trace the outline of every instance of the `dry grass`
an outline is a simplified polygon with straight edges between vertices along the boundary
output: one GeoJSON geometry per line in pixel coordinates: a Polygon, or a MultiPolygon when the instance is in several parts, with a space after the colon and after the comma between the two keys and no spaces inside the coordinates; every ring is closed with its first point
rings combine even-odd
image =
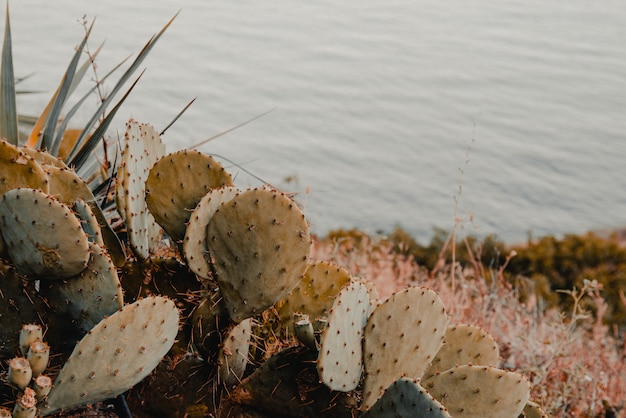
{"type": "Polygon", "coordinates": [[[594,282],[586,282],[584,288],[572,290],[570,294],[574,301],[573,311],[568,313],[543,309],[541,300],[531,298],[524,303],[520,302],[518,289],[504,280],[504,265],[496,271],[486,271],[478,261],[469,266],[452,265],[441,262],[431,272],[419,266],[410,258],[393,252],[390,245],[381,240],[374,240],[360,236],[358,240],[347,239],[339,242],[317,241],[314,246],[314,259],[329,260],[345,267],[354,275],[364,277],[374,282],[382,300],[394,292],[410,285],[426,286],[438,292],[448,310],[452,323],[467,323],[481,326],[494,336],[500,345],[502,367],[523,373],[533,385],[532,399],[543,407],[551,417],[626,417],[624,402],[626,398],[626,341],[601,323],[606,307],[600,286],[594,282]],[[582,310],[583,301],[587,304],[592,301],[597,313],[593,316],[582,310]]]}

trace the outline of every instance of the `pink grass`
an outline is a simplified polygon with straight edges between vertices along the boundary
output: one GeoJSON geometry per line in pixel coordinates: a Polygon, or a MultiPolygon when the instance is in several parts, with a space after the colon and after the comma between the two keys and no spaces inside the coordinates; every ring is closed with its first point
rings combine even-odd
{"type": "Polygon", "coordinates": [[[533,386],[531,399],[541,405],[551,417],[626,417],[624,402],[626,398],[626,343],[601,323],[606,307],[599,288],[593,283],[571,294],[578,298],[590,298],[598,313],[593,317],[582,311],[577,303],[572,313],[565,314],[554,309],[546,310],[542,308],[542,301],[531,298],[525,303],[520,302],[517,288],[504,281],[502,271],[487,271],[478,263],[468,266],[452,266],[441,261],[433,271],[428,271],[405,256],[392,253],[390,244],[365,238],[358,243],[350,240],[338,243],[315,241],[313,259],[332,261],[348,269],[353,275],[366,278],[375,284],[381,300],[407,286],[426,286],[437,292],[447,308],[452,323],[466,323],[480,326],[486,330],[498,341],[501,355],[501,367],[523,373],[533,386]]]}

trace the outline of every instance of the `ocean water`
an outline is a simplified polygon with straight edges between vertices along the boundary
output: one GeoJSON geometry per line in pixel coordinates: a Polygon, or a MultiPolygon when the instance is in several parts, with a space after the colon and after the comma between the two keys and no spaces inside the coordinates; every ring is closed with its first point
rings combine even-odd
{"type": "Polygon", "coordinates": [[[266,115],[200,147],[202,151],[219,155],[241,186],[257,186],[260,179],[298,195],[314,231],[321,235],[332,229],[358,227],[372,232],[389,231],[399,224],[423,242],[430,238],[433,227],[452,228],[456,221],[465,231],[482,235],[494,233],[509,243],[533,236],[626,226],[626,9],[619,0],[592,2],[577,0],[502,0],[403,0],[237,1],[215,0],[151,1],[18,0],[10,3],[16,75],[31,75],[21,86],[41,93],[19,96],[20,113],[38,113],[48,101],[85,30],[80,21],[96,19],[89,46],[92,51],[106,41],[96,63],[99,77],[128,55],[132,55],[180,9],[178,16],[145,62],[146,72],[118,115],[118,131],[129,117],[163,128],[190,99],[197,101],[164,136],[169,151],[186,148],[268,111],[266,115]]]}

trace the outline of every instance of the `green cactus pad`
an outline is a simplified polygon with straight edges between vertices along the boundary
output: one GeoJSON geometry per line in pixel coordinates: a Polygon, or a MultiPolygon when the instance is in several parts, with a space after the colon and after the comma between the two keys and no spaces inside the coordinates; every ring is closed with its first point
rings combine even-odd
{"type": "Polygon", "coordinates": [[[34,159],[42,166],[53,166],[61,169],[68,168],[68,167],[62,160],[51,154],[47,152],[37,149],[25,147],[21,147],[20,150],[34,159]]]}
{"type": "Polygon", "coordinates": [[[547,418],[549,417],[541,407],[540,405],[532,401],[528,401],[525,406],[523,410],[523,417],[528,418],[547,418]]]}
{"type": "Polygon", "coordinates": [[[377,307],[380,302],[379,293],[373,282],[363,277],[357,277],[352,280],[359,281],[365,285],[368,291],[370,300],[370,313],[377,307]]]}
{"type": "Polygon", "coordinates": [[[104,244],[108,249],[109,253],[117,266],[121,266],[125,261],[125,255],[121,244],[117,235],[112,229],[89,187],[73,170],[63,167],[44,165],[45,170],[48,177],[49,185],[49,194],[69,207],[73,207],[76,201],[80,199],[88,204],[97,221],[104,244]]]}
{"type": "Polygon", "coordinates": [[[210,156],[194,150],[182,150],[163,157],[151,169],[146,182],[146,202],[149,209],[156,220],[173,240],[180,241],[184,239],[187,224],[191,213],[203,197],[212,189],[233,185],[232,178],[217,161],[210,156]]]}
{"type": "Polygon", "coordinates": [[[442,372],[456,366],[468,364],[479,366],[497,366],[499,362],[499,350],[496,342],[486,331],[476,326],[464,324],[450,326],[447,328],[443,345],[433,360],[431,365],[424,373],[422,377],[422,381],[426,380],[439,372],[442,372]]]}
{"type": "Polygon", "coordinates": [[[121,162],[117,176],[116,200],[118,211],[126,223],[130,245],[136,256],[142,260],[146,259],[159,243],[162,233],[153,216],[148,210],[145,199],[146,183],[149,171],[157,160],[165,154],[165,147],[159,135],[151,125],[141,124],[131,119],[127,122],[124,140],[125,145],[122,151],[121,162]]]}
{"type": "Polygon", "coordinates": [[[313,325],[310,321],[309,316],[305,314],[294,314],[293,323],[293,332],[297,340],[301,343],[312,350],[318,351],[319,347],[313,325]]]}
{"type": "Polygon", "coordinates": [[[342,289],[337,296],[328,316],[328,324],[322,334],[320,342],[320,351],[317,364],[318,373],[322,382],[327,385],[330,389],[345,392],[351,391],[357,387],[360,379],[362,368],[362,344],[363,330],[369,316],[370,303],[369,294],[365,285],[359,282],[352,282],[342,289]]]}
{"type": "Polygon", "coordinates": [[[205,299],[194,309],[191,320],[192,328],[192,338],[194,345],[202,357],[209,362],[213,363],[218,352],[220,344],[222,343],[222,330],[227,328],[230,322],[230,317],[219,292],[211,295],[205,299]]]}
{"type": "Polygon", "coordinates": [[[58,375],[48,398],[48,405],[41,409],[43,414],[48,414],[61,409],[65,410],[117,396],[144,379],[157,365],[173,345],[178,330],[179,314],[173,301],[162,297],[147,297],[125,307],[100,322],[76,345],[72,353],[58,375]]]}
{"type": "Polygon", "coordinates": [[[374,309],[365,328],[364,335],[364,356],[365,376],[362,409],[369,409],[383,393],[385,389],[400,377],[420,378],[442,345],[448,321],[443,303],[435,292],[427,288],[411,287],[392,295],[374,309]]]}
{"type": "Polygon", "coordinates": [[[530,386],[526,379],[520,374],[497,369],[489,366],[477,366],[463,365],[448,370],[434,376],[422,383],[434,398],[443,403],[455,418],[475,417],[494,418],[517,418],[522,412],[528,400],[530,392],[530,386]]]}
{"type": "Polygon", "coordinates": [[[266,189],[254,189],[241,193],[219,209],[212,218],[207,229],[207,241],[217,275],[217,280],[231,318],[237,322],[260,313],[284,297],[298,284],[308,265],[311,242],[308,225],[302,212],[290,198],[279,192],[266,189]]]}
{"type": "Polygon", "coordinates": [[[0,139],[0,194],[4,193],[9,190],[19,188],[31,188],[48,192],[48,186],[47,177],[45,172],[38,162],[4,139],[0,139]]]}
{"type": "Polygon", "coordinates": [[[86,203],[83,199],[79,198],[73,203],[72,207],[75,213],[81,222],[81,226],[91,242],[95,243],[102,247],[105,247],[100,226],[97,218],[92,210],[90,205],[86,203]]]}
{"type": "Polygon", "coordinates": [[[187,226],[183,243],[183,252],[189,268],[198,276],[207,279],[211,277],[211,270],[206,238],[207,228],[210,220],[221,204],[229,201],[239,193],[239,188],[227,186],[209,191],[199,202],[191,215],[187,226]]]}
{"type": "Polygon", "coordinates": [[[226,336],[224,340],[218,356],[218,373],[220,381],[227,387],[234,386],[240,382],[248,363],[248,355],[252,330],[252,320],[249,318],[234,326],[226,336]]]}
{"type": "Polygon", "coordinates": [[[79,220],[67,206],[43,192],[26,188],[9,190],[0,199],[0,228],[12,261],[20,273],[28,275],[43,276],[50,278],[66,278],[80,273],[86,266],[89,259],[89,248],[88,239],[82,228],[79,220]]]}
{"type": "Polygon", "coordinates": [[[282,300],[277,305],[279,314],[282,322],[292,328],[293,313],[300,313],[308,315],[313,321],[319,317],[326,317],[337,295],[345,285],[349,283],[351,279],[350,274],[343,268],[330,262],[320,261],[309,265],[302,279],[294,289],[282,300]]]}
{"type": "Polygon", "coordinates": [[[105,317],[114,313],[123,306],[123,296],[122,289],[115,266],[104,249],[95,243],[90,243],[90,259],[87,267],[76,277],[70,278],[62,282],[56,281],[49,284],[47,295],[49,300],[58,310],[67,312],[75,319],[84,330],[90,330],[105,317]]]}
{"type": "Polygon", "coordinates": [[[94,200],[93,195],[84,181],[72,170],[68,168],[60,168],[53,166],[45,166],[45,170],[47,174],[49,185],[49,194],[68,206],[73,204],[75,200],[79,197],[85,200],[94,200]]]}
{"type": "Polygon", "coordinates": [[[430,395],[425,389],[421,387],[417,381],[409,378],[400,378],[389,386],[383,395],[372,407],[372,408],[363,414],[361,418],[411,418],[415,417],[424,418],[449,418],[451,417],[444,406],[430,395]]]}

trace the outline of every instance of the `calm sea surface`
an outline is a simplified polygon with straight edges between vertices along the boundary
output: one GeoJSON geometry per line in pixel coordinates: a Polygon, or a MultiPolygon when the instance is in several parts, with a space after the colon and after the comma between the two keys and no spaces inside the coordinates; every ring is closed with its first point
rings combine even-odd
{"type": "Polygon", "coordinates": [[[626,9],[622,0],[585,1],[579,0],[343,0],[295,1],[207,0],[153,1],[18,0],[10,3],[16,75],[33,74],[21,87],[45,93],[19,97],[20,113],[39,112],[52,93],[84,32],[80,19],[97,17],[89,48],[106,41],[97,63],[100,76],[129,54],[133,54],[178,11],[182,11],[145,62],[146,73],[118,116],[118,127],[131,116],[162,129],[187,102],[197,96],[194,106],[164,135],[169,151],[185,148],[269,110],[269,114],[199,148],[227,158],[244,169],[225,162],[241,186],[260,184],[247,171],[285,190],[298,192],[314,231],[321,234],[338,227],[388,231],[398,224],[427,242],[433,227],[451,228],[456,214],[467,231],[480,234],[496,233],[506,241],[524,241],[529,231],[536,236],[626,225],[626,9]]]}

